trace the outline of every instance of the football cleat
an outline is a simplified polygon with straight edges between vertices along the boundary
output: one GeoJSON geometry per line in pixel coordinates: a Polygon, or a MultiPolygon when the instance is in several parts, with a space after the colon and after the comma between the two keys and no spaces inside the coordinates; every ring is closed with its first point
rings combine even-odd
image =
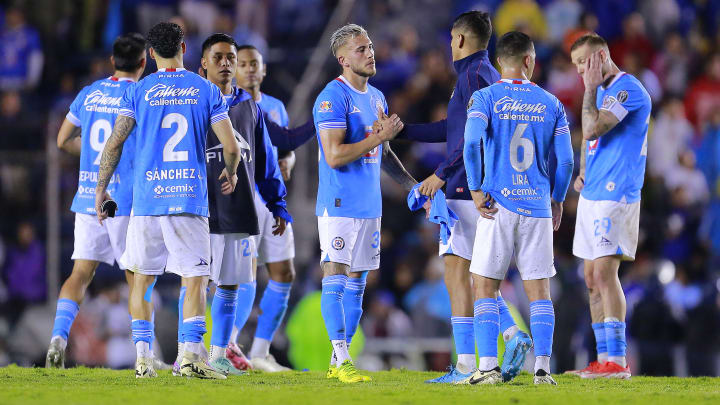
{"type": "Polygon", "coordinates": [[[491,370],[476,370],[470,378],[469,380],[469,384],[476,385],[493,385],[498,384],[503,382],[503,378],[501,372],[500,367],[496,367],[491,370]]]}
{"type": "Polygon", "coordinates": [[[533,381],[535,385],[557,385],[557,382],[553,379],[551,375],[544,370],[541,369],[536,372],[534,376],[533,381]]]}
{"type": "Polygon", "coordinates": [[[64,369],[65,367],[64,363],[65,359],[65,351],[60,345],[58,340],[53,339],[50,344],[46,356],[46,361],[45,368],[55,368],[64,369]]]}
{"type": "Polygon", "coordinates": [[[265,357],[255,357],[250,360],[251,365],[253,370],[256,370],[266,372],[276,372],[293,371],[290,368],[280,365],[275,359],[272,355],[269,355],[265,357]]]}
{"type": "Polygon", "coordinates": [[[425,383],[436,384],[434,383],[447,384],[469,384],[469,381],[473,374],[473,372],[466,373],[462,373],[458,371],[458,369],[451,365],[448,368],[449,371],[445,374],[441,376],[434,379],[426,380],[425,383]]]}
{"type": "Polygon", "coordinates": [[[574,375],[583,378],[597,378],[592,375],[599,373],[598,372],[599,368],[604,364],[597,361],[592,361],[586,368],[577,370],[568,370],[563,374],[574,375]]]}
{"type": "Polygon", "coordinates": [[[135,378],[139,379],[142,378],[153,378],[157,377],[157,373],[153,366],[153,358],[146,358],[140,357],[136,359],[135,374],[135,378]]]}
{"type": "Polygon", "coordinates": [[[229,343],[227,348],[225,354],[228,359],[233,365],[233,366],[239,370],[252,370],[253,367],[250,361],[244,354],[239,346],[235,342],[229,343]]]}
{"type": "Polygon", "coordinates": [[[327,379],[334,379],[338,378],[338,369],[336,365],[333,365],[331,364],[328,369],[326,376],[327,379]]]}
{"type": "Polygon", "coordinates": [[[358,371],[354,365],[351,360],[345,360],[337,370],[339,382],[348,383],[368,382],[372,380],[371,376],[367,376],[359,374],[358,371]]]}
{"type": "Polygon", "coordinates": [[[180,369],[180,363],[177,361],[175,361],[172,367],[172,375],[177,377],[181,376],[180,369]]]}
{"type": "Polygon", "coordinates": [[[220,372],[216,371],[199,356],[191,353],[186,352],[180,366],[180,376],[193,377],[204,379],[226,379],[226,376],[220,372]]]}
{"type": "Polygon", "coordinates": [[[217,359],[210,363],[211,367],[225,375],[241,376],[247,374],[247,372],[242,370],[237,369],[227,358],[223,357],[217,359]]]}
{"type": "Polygon", "coordinates": [[[614,362],[609,361],[602,364],[597,370],[597,374],[593,377],[583,377],[586,378],[598,378],[621,379],[631,379],[631,373],[629,367],[624,367],[614,362]]]}
{"type": "Polygon", "coordinates": [[[504,383],[510,381],[516,377],[522,369],[525,362],[527,352],[532,348],[533,344],[532,340],[528,334],[520,330],[506,343],[501,371],[504,383]]]}

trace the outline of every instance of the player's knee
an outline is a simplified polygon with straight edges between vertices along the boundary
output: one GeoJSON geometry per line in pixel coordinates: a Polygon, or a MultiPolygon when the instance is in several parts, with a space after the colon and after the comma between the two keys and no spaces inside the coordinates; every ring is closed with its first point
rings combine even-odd
{"type": "Polygon", "coordinates": [[[272,263],[267,263],[268,270],[272,279],[278,282],[287,283],[292,283],[295,279],[295,270],[292,261],[287,260],[282,262],[272,263]]]}

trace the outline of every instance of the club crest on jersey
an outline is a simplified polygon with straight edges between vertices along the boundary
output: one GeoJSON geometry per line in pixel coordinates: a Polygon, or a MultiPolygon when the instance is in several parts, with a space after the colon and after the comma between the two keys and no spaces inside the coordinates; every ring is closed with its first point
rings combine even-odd
{"type": "Polygon", "coordinates": [[[616,186],[614,182],[611,181],[607,183],[606,186],[607,191],[611,192],[614,191],[616,186]]]}
{"type": "Polygon", "coordinates": [[[336,250],[341,250],[344,248],[345,244],[344,239],[341,237],[337,237],[333,239],[332,243],[332,247],[336,250]]]}
{"type": "Polygon", "coordinates": [[[629,96],[627,91],[626,90],[622,90],[617,93],[616,98],[618,102],[623,103],[627,100],[629,96]]]}
{"type": "Polygon", "coordinates": [[[319,108],[319,112],[332,112],[332,103],[329,101],[322,101],[320,104],[319,108]]]}

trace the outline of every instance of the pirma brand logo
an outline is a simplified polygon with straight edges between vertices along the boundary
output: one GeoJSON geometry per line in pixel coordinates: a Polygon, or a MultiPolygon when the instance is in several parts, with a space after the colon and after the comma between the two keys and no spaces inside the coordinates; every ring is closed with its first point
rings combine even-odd
{"type": "Polygon", "coordinates": [[[333,239],[332,243],[332,247],[336,250],[342,250],[344,247],[345,243],[342,237],[337,237],[333,239]]]}

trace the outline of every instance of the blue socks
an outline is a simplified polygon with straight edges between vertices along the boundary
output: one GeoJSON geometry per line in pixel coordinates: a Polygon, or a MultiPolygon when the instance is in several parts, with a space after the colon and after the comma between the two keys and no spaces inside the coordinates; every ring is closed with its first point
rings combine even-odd
{"type": "Polygon", "coordinates": [[[237,296],[237,307],[234,324],[238,331],[242,330],[252,311],[256,293],[256,281],[251,283],[246,283],[238,285],[237,296]]]}
{"type": "MultiPolygon", "coordinates": [[[[551,300],[538,300],[530,303],[530,328],[534,344],[534,348],[536,357],[543,356],[551,356],[552,350],[553,334],[555,321],[554,308],[551,300]]],[[[544,371],[549,372],[549,370],[544,371]]]]}
{"type": "Polygon", "coordinates": [[[497,339],[499,332],[499,312],[498,303],[495,298],[483,298],[475,301],[474,306],[474,330],[477,349],[480,359],[478,368],[484,371],[493,369],[498,366],[497,359],[497,339]]]}
{"type": "Polygon", "coordinates": [[[342,302],[343,310],[345,317],[345,325],[346,343],[350,344],[355,333],[356,333],[363,311],[362,304],[368,271],[364,271],[360,278],[348,278],[345,287],[342,302]]]}
{"type": "MultiPolygon", "coordinates": [[[[502,296],[498,295],[497,300],[499,312],[499,319],[500,325],[499,329],[502,334],[509,329],[516,325],[514,320],[509,309],[502,296]]],[[[507,338],[503,337],[507,341],[509,337],[507,338]]]]}
{"type": "Polygon", "coordinates": [[[600,322],[598,323],[593,323],[592,326],[596,342],[597,360],[601,362],[607,361],[608,352],[606,336],[605,327],[605,323],[600,322]]]}
{"type": "Polygon", "coordinates": [[[344,342],[346,338],[345,319],[343,307],[343,296],[348,277],[344,275],[332,275],[334,276],[323,277],[322,282],[321,311],[330,341],[342,340],[344,342]]]}
{"type": "Polygon", "coordinates": [[[52,332],[52,337],[58,336],[67,341],[68,339],[69,332],[79,310],[79,305],[75,302],[69,299],[62,298],[58,300],[57,304],[56,315],[52,332]]]}
{"type": "MultiPolygon", "coordinates": [[[[626,341],[625,332],[626,326],[625,322],[615,321],[607,321],[607,317],[604,323],[604,328],[608,355],[610,358],[615,357],[624,357],[626,354],[626,341]]],[[[622,364],[620,365],[624,366],[626,365],[622,364]]]]}
{"type": "Polygon", "coordinates": [[[185,344],[185,352],[189,351],[197,355],[200,355],[203,349],[203,336],[206,332],[205,316],[195,316],[183,320],[183,337],[185,344]]]}
{"type": "Polygon", "coordinates": [[[179,296],[178,301],[178,343],[184,343],[182,331],[183,327],[183,322],[182,322],[184,315],[183,316],[184,301],[186,293],[186,287],[181,287],[179,296]]]}
{"type": "Polygon", "coordinates": [[[292,283],[282,283],[271,280],[269,281],[259,305],[262,314],[258,317],[258,321],[255,338],[262,338],[271,342],[284,317],[287,309],[292,283]]]}
{"type": "Polygon", "coordinates": [[[474,325],[472,317],[463,317],[453,316],[451,319],[452,328],[456,351],[458,355],[465,354],[475,354],[474,325]]]}
{"type": "Polygon", "coordinates": [[[237,302],[238,293],[237,290],[230,290],[222,289],[218,287],[215,291],[211,306],[212,328],[211,341],[211,345],[225,348],[228,344],[236,316],[237,302]]]}
{"type": "Polygon", "coordinates": [[[136,344],[141,341],[146,342],[149,346],[152,341],[152,329],[153,329],[151,321],[143,320],[133,320],[131,324],[132,332],[132,341],[136,344]]]}

